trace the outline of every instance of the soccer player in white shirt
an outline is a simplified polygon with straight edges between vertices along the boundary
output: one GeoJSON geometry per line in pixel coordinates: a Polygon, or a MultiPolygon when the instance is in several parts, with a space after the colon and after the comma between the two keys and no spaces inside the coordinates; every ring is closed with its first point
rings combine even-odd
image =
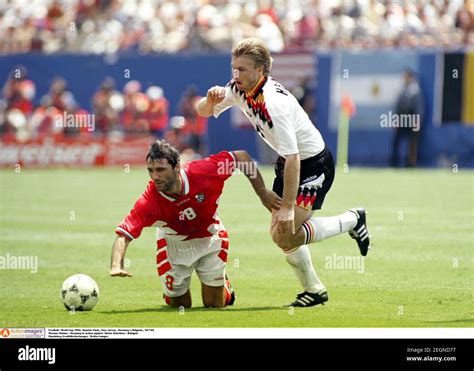
{"type": "Polygon", "coordinates": [[[217,117],[224,111],[232,106],[237,106],[242,110],[263,140],[278,153],[279,157],[276,164],[273,189],[283,200],[280,208],[272,211],[272,216],[270,232],[273,240],[285,253],[287,261],[294,270],[304,289],[289,306],[306,307],[324,303],[328,300],[327,290],[315,272],[307,245],[346,232],[356,241],[363,256],[367,254],[370,244],[370,238],[366,223],[366,212],[363,208],[351,209],[340,215],[331,217],[313,217],[314,211],[321,209],[325,196],[332,184],[334,177],[334,163],[333,158],[322,137],[294,96],[270,76],[272,60],[268,49],[260,39],[250,38],[239,42],[232,48],[232,79],[225,87],[215,86],[209,89],[206,97],[202,98],[198,105],[198,114],[207,117],[213,115],[217,117]]]}

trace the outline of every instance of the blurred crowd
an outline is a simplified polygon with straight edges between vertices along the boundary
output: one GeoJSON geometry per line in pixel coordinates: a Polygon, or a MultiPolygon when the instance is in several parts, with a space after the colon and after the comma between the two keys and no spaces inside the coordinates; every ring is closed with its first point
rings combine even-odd
{"type": "Polygon", "coordinates": [[[263,39],[272,51],[295,50],[338,47],[351,48],[396,47],[459,47],[465,45],[474,45],[474,0],[251,0],[179,0],[175,1],[157,0],[0,0],[0,53],[13,53],[33,51],[52,53],[64,51],[86,53],[115,53],[121,51],[128,51],[140,53],[219,50],[228,50],[236,40],[246,37],[255,36],[263,39]]]}
{"type": "Polygon", "coordinates": [[[117,139],[150,136],[166,139],[181,151],[189,149],[202,156],[207,154],[207,119],[197,115],[196,107],[200,97],[195,86],[189,86],[177,104],[178,116],[169,117],[170,104],[160,86],[150,86],[145,89],[139,81],[135,80],[128,81],[122,90],[117,90],[114,79],[107,77],[93,94],[90,111],[79,105],[73,94],[68,88],[67,81],[61,77],[56,77],[51,81],[48,92],[39,99],[39,104],[35,106],[36,90],[35,83],[28,78],[28,71],[20,66],[11,72],[2,90],[2,99],[0,99],[0,138],[21,141],[49,138],[61,139],[68,138],[81,139],[100,138],[117,139]]]}

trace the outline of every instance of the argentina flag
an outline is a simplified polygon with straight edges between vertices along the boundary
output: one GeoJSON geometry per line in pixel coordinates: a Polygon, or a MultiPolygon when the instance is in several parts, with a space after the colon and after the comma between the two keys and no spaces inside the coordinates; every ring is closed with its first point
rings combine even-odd
{"type": "Polygon", "coordinates": [[[331,108],[329,126],[331,130],[337,130],[340,119],[340,109],[342,97],[348,95],[353,99],[356,108],[355,113],[350,122],[350,130],[381,130],[381,117],[385,117],[395,110],[395,105],[403,84],[403,71],[408,68],[418,73],[419,69],[419,58],[414,51],[395,51],[343,52],[338,53],[333,60],[331,90],[331,108]]]}

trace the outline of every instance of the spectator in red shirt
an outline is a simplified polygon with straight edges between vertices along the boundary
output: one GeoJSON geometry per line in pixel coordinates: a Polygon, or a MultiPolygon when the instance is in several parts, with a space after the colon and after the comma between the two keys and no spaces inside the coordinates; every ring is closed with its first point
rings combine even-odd
{"type": "Polygon", "coordinates": [[[127,83],[123,89],[125,106],[122,116],[122,122],[124,126],[125,133],[131,135],[144,134],[149,132],[149,126],[144,113],[149,109],[149,100],[145,94],[141,90],[142,86],[140,82],[136,80],[132,80],[127,83]]]}
{"type": "Polygon", "coordinates": [[[67,86],[67,83],[65,79],[61,77],[55,77],[52,81],[50,85],[49,93],[48,93],[51,99],[51,104],[55,107],[61,111],[64,111],[66,108],[63,98],[64,98],[63,94],[66,90],[67,86]]]}
{"type": "Polygon", "coordinates": [[[33,81],[27,79],[27,71],[25,67],[20,66],[12,70],[3,88],[3,95],[7,105],[7,110],[17,108],[26,115],[32,114],[33,109],[33,105],[32,101],[35,95],[35,85],[33,81]]]}
{"type": "Polygon", "coordinates": [[[157,139],[162,139],[168,126],[169,116],[168,110],[169,108],[169,102],[164,95],[163,89],[158,86],[152,86],[147,89],[146,94],[149,100],[149,105],[147,110],[145,113],[145,117],[148,122],[150,131],[157,139]]]}
{"type": "Polygon", "coordinates": [[[99,89],[95,94],[92,100],[93,111],[95,115],[96,125],[96,133],[104,135],[117,128],[119,124],[119,114],[123,107],[123,99],[120,93],[115,90],[115,82],[110,76],[104,80],[99,89]]]}
{"type": "Polygon", "coordinates": [[[189,146],[197,153],[202,156],[206,156],[207,152],[207,141],[208,119],[197,114],[197,105],[202,97],[197,94],[197,88],[191,85],[187,90],[180,104],[180,109],[184,118],[184,129],[183,131],[186,136],[186,140],[189,146]]]}
{"type": "Polygon", "coordinates": [[[36,91],[34,82],[27,79],[27,72],[26,68],[22,66],[17,66],[10,74],[2,90],[4,99],[5,115],[4,113],[5,121],[2,130],[2,134],[10,134],[14,135],[17,131],[17,129],[25,127],[29,118],[33,111],[33,101],[36,91]]]}

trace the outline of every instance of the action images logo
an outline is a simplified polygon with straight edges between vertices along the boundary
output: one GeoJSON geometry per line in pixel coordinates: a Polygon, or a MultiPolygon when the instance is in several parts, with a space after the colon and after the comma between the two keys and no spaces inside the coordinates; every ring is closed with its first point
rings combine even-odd
{"type": "Polygon", "coordinates": [[[4,328],[0,330],[0,338],[9,339],[41,338],[45,337],[45,328],[4,328]]]}

